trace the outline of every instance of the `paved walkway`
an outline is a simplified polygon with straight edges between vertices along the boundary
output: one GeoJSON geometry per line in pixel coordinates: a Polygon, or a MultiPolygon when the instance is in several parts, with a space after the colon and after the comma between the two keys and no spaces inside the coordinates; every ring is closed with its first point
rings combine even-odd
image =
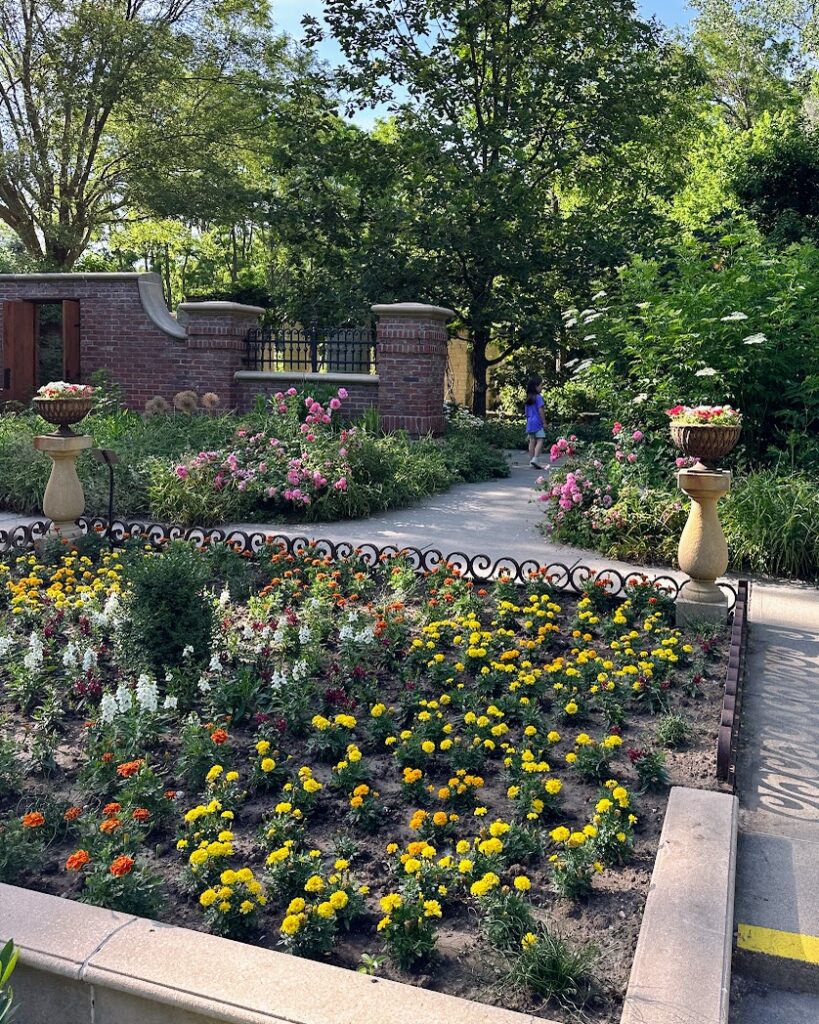
{"type": "Polygon", "coordinates": [[[819,601],[816,590],[754,586],[750,606],[750,644],[742,713],[741,742],[737,769],[740,818],[735,915],[737,934],[737,966],[746,979],[760,980],[771,987],[745,989],[732,1006],[731,1024],[816,1024],[819,1020],[819,770],[819,601]],[[809,995],[778,991],[777,987],[807,989],[809,995]]]}

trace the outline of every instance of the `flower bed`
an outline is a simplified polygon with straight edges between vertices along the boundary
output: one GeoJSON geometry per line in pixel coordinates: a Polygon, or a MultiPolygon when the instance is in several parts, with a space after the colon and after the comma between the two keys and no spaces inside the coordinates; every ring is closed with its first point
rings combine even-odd
{"type": "Polygon", "coordinates": [[[137,540],[110,553],[91,535],[79,550],[56,546],[0,562],[0,643],[5,726],[0,745],[0,879],[135,913],[141,913],[552,1017],[568,1014],[555,1000],[583,1001],[590,1022],[613,1021],[627,978],[663,816],[666,782],[710,786],[719,713],[722,639],[684,636],[667,624],[671,602],[647,581],[634,581],[624,602],[608,596],[604,580],[589,579],[579,599],[559,591],[541,571],[524,583],[472,584],[447,564],[419,576],[402,556],[384,557],[372,568],[356,557],[329,559],[310,549],[295,555],[270,547],[245,558],[225,544],[201,550],[179,542],[154,553],[137,540]]]}

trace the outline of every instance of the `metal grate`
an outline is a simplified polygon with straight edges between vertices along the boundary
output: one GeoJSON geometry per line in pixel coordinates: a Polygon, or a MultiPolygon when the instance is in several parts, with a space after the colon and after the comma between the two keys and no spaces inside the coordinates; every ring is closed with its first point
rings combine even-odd
{"type": "Polygon", "coordinates": [[[375,330],[371,327],[321,327],[314,323],[305,328],[275,327],[253,328],[245,337],[246,349],[244,364],[247,369],[266,372],[368,374],[375,373],[375,330]]]}

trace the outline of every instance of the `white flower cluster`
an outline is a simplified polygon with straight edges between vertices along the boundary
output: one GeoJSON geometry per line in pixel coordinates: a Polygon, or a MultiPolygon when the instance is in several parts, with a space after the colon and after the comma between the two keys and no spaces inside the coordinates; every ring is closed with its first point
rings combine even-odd
{"type": "Polygon", "coordinates": [[[28,650],[23,660],[24,666],[30,672],[36,671],[43,662],[43,654],[44,650],[42,642],[38,634],[33,630],[29,639],[28,650]]]}

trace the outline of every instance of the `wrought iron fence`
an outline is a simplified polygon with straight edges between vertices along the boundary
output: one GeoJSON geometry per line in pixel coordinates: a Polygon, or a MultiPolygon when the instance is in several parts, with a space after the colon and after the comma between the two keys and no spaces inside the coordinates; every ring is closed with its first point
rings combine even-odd
{"type": "MultiPolygon", "coordinates": [[[[152,523],[113,521],[109,532],[106,519],[85,517],[78,521],[85,531],[104,534],[115,547],[135,538],[158,549],[170,540],[187,540],[200,545],[229,543],[238,551],[256,554],[271,546],[294,554],[312,550],[317,557],[346,558],[357,556],[366,564],[375,565],[385,558],[401,554],[418,573],[430,572],[444,563],[476,582],[487,582],[504,577],[514,582],[527,583],[537,576],[547,577],[555,588],[580,594],[585,584],[593,579],[612,597],[626,597],[632,585],[648,580],[675,601],[682,586],[674,577],[666,575],[653,576],[637,571],[622,572],[613,568],[596,569],[577,563],[542,563],[534,559],[519,560],[506,556],[496,558],[486,554],[443,553],[437,549],[334,541],[256,531],[193,527],[152,523]]],[[[25,526],[21,525],[0,531],[0,553],[29,548],[46,535],[49,521],[37,521],[25,526]]],[[[722,580],[719,584],[727,596],[729,609],[736,603],[737,591],[732,584],[722,580]]]]}
{"type": "Polygon", "coordinates": [[[246,349],[244,363],[246,369],[267,372],[369,374],[375,373],[375,330],[371,327],[321,327],[315,322],[305,327],[267,327],[250,329],[245,338],[246,349]]]}

